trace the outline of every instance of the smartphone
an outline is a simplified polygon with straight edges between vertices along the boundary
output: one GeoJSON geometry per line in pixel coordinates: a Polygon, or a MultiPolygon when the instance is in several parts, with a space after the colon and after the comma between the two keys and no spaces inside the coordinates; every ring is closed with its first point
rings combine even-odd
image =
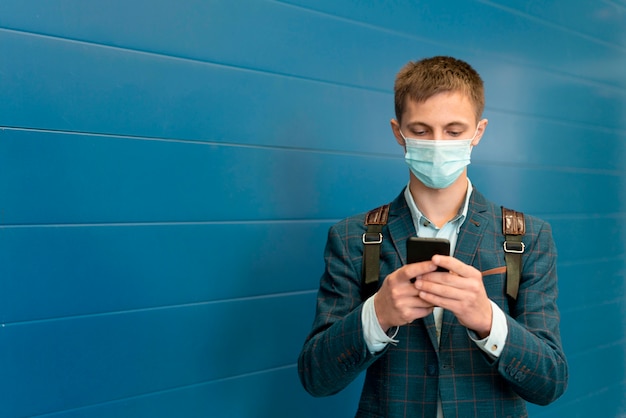
{"type": "MultiPolygon", "coordinates": [[[[447,239],[435,238],[430,238],[410,237],[407,241],[406,245],[407,247],[407,259],[408,263],[412,263],[431,260],[435,254],[446,255],[450,255],[450,243],[447,239]]],[[[438,267],[436,271],[440,271],[447,272],[448,270],[441,267],[438,267]]]]}

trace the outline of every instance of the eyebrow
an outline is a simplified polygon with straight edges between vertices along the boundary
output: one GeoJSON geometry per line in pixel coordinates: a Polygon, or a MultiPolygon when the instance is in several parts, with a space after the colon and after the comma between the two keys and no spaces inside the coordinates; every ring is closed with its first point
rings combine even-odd
{"type": "MultiPolygon", "coordinates": [[[[467,129],[470,125],[467,123],[459,121],[455,121],[448,123],[443,127],[448,128],[452,126],[458,126],[467,129]]],[[[422,126],[431,129],[433,127],[426,123],[417,121],[416,122],[412,122],[407,124],[407,128],[412,128],[418,126],[422,126]]]]}

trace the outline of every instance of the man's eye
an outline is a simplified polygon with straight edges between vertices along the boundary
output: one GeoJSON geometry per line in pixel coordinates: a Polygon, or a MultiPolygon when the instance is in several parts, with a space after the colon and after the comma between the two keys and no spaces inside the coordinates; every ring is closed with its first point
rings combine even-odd
{"type": "Polygon", "coordinates": [[[457,137],[461,135],[462,132],[456,131],[449,131],[448,134],[453,137],[457,137]]]}
{"type": "Polygon", "coordinates": [[[416,136],[422,136],[426,134],[427,132],[424,130],[420,130],[416,131],[413,131],[413,134],[416,136]]]}

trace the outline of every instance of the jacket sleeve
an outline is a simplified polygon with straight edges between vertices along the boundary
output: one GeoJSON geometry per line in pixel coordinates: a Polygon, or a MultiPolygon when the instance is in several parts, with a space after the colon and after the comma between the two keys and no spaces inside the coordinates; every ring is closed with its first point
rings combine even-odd
{"type": "Polygon", "coordinates": [[[325,270],[321,278],[317,301],[316,314],[312,330],[305,342],[298,359],[298,370],[300,379],[305,389],[313,396],[326,396],[334,394],[345,388],[352,381],[385,351],[372,355],[369,351],[364,340],[361,318],[362,302],[360,297],[361,277],[360,269],[362,254],[361,231],[357,228],[349,228],[345,221],[330,228],[324,254],[325,262],[325,270]]]}
{"type": "Polygon", "coordinates": [[[530,217],[527,228],[530,247],[523,264],[519,295],[511,316],[507,317],[508,333],[506,344],[497,362],[498,371],[519,395],[530,402],[541,405],[547,405],[562,395],[567,387],[568,377],[568,368],[561,341],[559,326],[560,317],[556,302],[558,293],[556,263],[556,251],[549,224],[530,217]]]}

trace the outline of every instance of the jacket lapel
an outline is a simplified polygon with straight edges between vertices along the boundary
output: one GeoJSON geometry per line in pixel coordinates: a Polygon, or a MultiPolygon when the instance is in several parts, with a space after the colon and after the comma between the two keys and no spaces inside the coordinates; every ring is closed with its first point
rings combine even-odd
{"type": "Polygon", "coordinates": [[[388,227],[390,239],[396,251],[400,258],[402,266],[407,263],[406,242],[410,236],[416,236],[416,233],[411,214],[404,197],[404,191],[391,203],[388,221],[388,227]]]}

